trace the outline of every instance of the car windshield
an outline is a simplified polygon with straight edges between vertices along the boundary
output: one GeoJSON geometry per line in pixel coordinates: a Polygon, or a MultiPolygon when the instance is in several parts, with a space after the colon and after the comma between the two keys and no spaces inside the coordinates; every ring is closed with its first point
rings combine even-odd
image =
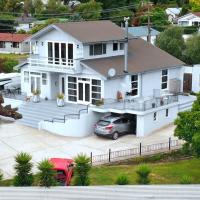
{"type": "Polygon", "coordinates": [[[96,124],[102,126],[106,126],[110,124],[110,122],[108,121],[101,120],[96,124]]]}

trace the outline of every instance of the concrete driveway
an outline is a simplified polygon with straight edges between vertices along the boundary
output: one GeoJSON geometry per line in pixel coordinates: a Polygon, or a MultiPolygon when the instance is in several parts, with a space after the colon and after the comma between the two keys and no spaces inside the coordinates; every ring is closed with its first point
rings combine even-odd
{"type": "Polygon", "coordinates": [[[33,157],[33,162],[36,163],[46,158],[53,157],[73,157],[80,153],[85,153],[89,155],[92,151],[94,156],[95,155],[107,153],[109,149],[113,150],[130,149],[128,148],[138,147],[140,142],[144,145],[151,144],[168,141],[168,137],[173,137],[174,127],[173,125],[169,126],[150,135],[144,138],[137,138],[133,135],[129,135],[122,137],[115,141],[109,139],[101,138],[95,136],[91,136],[86,138],[73,138],[58,136],[53,134],[17,124],[13,122],[0,121],[0,168],[4,174],[4,178],[9,178],[15,174],[13,169],[14,163],[14,156],[21,151],[30,153],[33,157]]]}

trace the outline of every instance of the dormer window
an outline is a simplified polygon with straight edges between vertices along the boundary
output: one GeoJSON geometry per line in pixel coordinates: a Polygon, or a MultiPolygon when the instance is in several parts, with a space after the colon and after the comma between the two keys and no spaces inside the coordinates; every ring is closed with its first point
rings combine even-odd
{"type": "Polygon", "coordinates": [[[106,48],[107,48],[105,43],[100,43],[96,44],[90,45],[90,48],[89,52],[90,56],[94,56],[106,54],[106,48]]]}

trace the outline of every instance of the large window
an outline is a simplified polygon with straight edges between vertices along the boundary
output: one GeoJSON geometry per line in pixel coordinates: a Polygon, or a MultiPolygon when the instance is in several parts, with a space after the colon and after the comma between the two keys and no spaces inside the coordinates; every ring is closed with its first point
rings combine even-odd
{"type": "Polygon", "coordinates": [[[106,44],[104,43],[97,43],[99,44],[90,45],[90,49],[89,52],[90,56],[94,56],[99,55],[106,54],[106,44]]]}
{"type": "Polygon", "coordinates": [[[12,44],[13,48],[19,48],[19,42],[13,42],[12,44]]]}
{"type": "Polygon", "coordinates": [[[168,87],[168,70],[166,69],[164,70],[162,70],[161,84],[161,89],[167,89],[168,87]]]}
{"type": "Polygon", "coordinates": [[[138,95],[138,75],[132,75],[131,78],[131,95],[134,96],[138,95]]]}
{"type": "Polygon", "coordinates": [[[101,99],[101,80],[92,79],[92,104],[94,104],[99,100],[101,99]]]}
{"type": "Polygon", "coordinates": [[[68,101],[77,102],[77,79],[78,78],[74,77],[69,76],[68,79],[68,101]]]}
{"type": "Polygon", "coordinates": [[[4,41],[0,41],[0,48],[5,48],[5,42],[4,41]]]}

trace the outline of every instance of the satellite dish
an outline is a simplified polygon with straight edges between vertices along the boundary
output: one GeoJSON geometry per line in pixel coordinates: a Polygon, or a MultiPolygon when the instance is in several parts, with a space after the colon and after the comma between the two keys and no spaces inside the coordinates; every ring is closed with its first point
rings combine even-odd
{"type": "Polygon", "coordinates": [[[110,77],[114,77],[116,74],[116,70],[114,68],[110,68],[108,71],[108,76],[110,77]]]}

